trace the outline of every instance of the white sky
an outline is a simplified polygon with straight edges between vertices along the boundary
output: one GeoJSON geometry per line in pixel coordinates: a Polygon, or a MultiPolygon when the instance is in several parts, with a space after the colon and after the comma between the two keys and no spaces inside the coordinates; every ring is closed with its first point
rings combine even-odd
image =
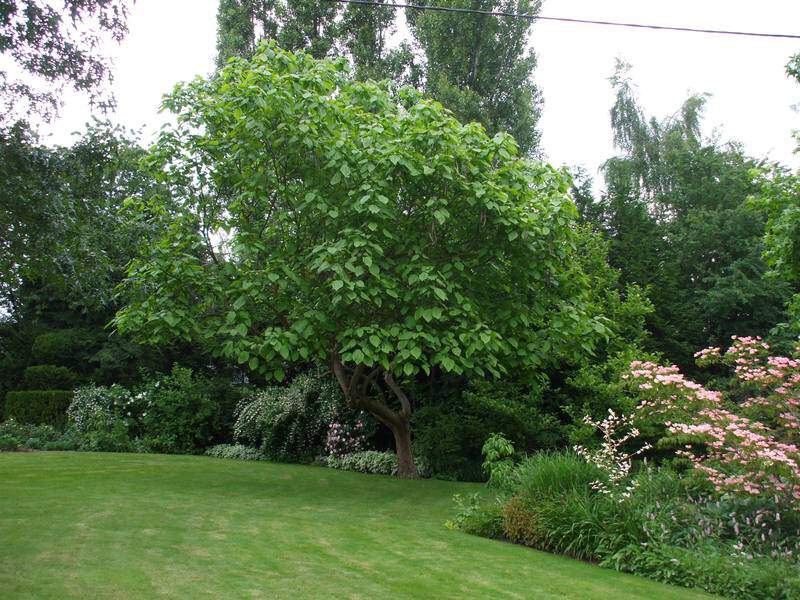
{"type": "MultiPolygon", "coordinates": [[[[599,165],[613,153],[608,113],[614,98],[607,78],[613,73],[615,56],[633,64],[632,76],[638,86],[641,103],[648,115],[661,117],[674,113],[689,93],[711,92],[704,132],[717,128],[723,140],[734,139],[743,142],[748,152],[800,167],[800,156],[793,154],[794,144],[789,131],[800,128],[800,114],[790,108],[800,102],[800,87],[786,78],[783,68],[789,57],[800,50],[800,40],[765,39],[640,30],[538,21],[534,26],[531,40],[540,60],[534,76],[546,99],[541,125],[544,151],[553,164],[583,165],[595,176],[599,165]]],[[[156,111],[161,97],[177,82],[212,72],[215,49],[217,0],[137,0],[129,20],[130,33],[121,46],[112,48],[118,109],[112,119],[134,129],[142,128],[147,142],[165,118],[156,111]]],[[[796,0],[762,0],[757,3],[740,0],[545,0],[542,15],[721,29],[800,34],[800,3],[796,0]]],[[[43,129],[51,143],[68,143],[72,132],[80,130],[90,115],[85,100],[69,94],[59,120],[43,129]]]]}

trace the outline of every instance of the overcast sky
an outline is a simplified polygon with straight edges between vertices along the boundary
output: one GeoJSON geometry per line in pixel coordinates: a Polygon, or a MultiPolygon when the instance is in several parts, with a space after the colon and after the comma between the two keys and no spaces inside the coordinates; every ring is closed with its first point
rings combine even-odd
{"type": "MultiPolygon", "coordinates": [[[[743,142],[748,152],[800,167],[800,157],[793,154],[792,129],[800,129],[800,116],[791,106],[800,102],[800,86],[785,78],[784,66],[791,54],[800,51],[800,40],[766,39],[641,30],[539,21],[534,25],[531,40],[540,60],[534,78],[544,93],[545,105],[541,124],[544,152],[553,164],[582,165],[595,175],[599,165],[613,153],[608,113],[614,98],[608,80],[613,71],[615,56],[633,64],[632,76],[637,84],[641,103],[648,115],[661,117],[674,113],[689,93],[710,92],[705,131],[717,129],[723,140],[734,139],[743,142]]],[[[176,82],[209,73],[213,69],[217,0],[137,0],[129,20],[130,33],[121,46],[112,48],[118,109],[113,120],[135,129],[142,128],[146,142],[165,118],[156,113],[160,99],[176,82]]],[[[800,0],[762,0],[756,3],[739,0],[544,0],[543,15],[707,28],[800,34],[800,0]]],[[[84,99],[68,94],[60,120],[43,129],[51,143],[68,143],[72,132],[80,130],[90,115],[84,99]]]]}

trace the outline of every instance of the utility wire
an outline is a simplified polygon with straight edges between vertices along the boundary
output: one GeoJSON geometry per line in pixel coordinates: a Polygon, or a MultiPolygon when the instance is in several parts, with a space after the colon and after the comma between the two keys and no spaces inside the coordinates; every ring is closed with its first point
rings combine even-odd
{"type": "Polygon", "coordinates": [[[328,0],[326,1],[365,6],[403,8],[449,13],[472,14],[501,17],[520,18],[534,20],[553,21],[571,23],[622,27],[657,30],[712,34],[771,38],[800,39],[800,35],[736,31],[667,26],[633,23],[546,16],[523,13],[513,13],[498,11],[488,11],[476,9],[412,4],[393,2],[377,2],[369,0],[328,0]]]}

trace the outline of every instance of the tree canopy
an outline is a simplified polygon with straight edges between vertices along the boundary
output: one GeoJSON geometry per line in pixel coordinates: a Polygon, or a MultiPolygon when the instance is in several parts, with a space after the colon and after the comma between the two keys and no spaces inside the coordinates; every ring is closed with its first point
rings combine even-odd
{"type": "Polygon", "coordinates": [[[64,0],[61,10],[46,0],[4,0],[0,5],[0,54],[11,61],[12,71],[0,67],[0,99],[5,109],[0,115],[0,121],[23,116],[26,111],[34,111],[46,117],[51,116],[58,107],[60,91],[66,84],[81,92],[88,92],[91,101],[104,110],[113,106],[113,98],[102,87],[111,77],[108,59],[101,54],[102,41],[109,39],[120,41],[127,33],[128,2],[124,0],[64,0]],[[21,78],[13,70],[19,70],[35,79],[21,78]]]}
{"type": "Polygon", "coordinates": [[[512,137],[500,134],[491,139],[477,124],[462,125],[438,104],[404,88],[396,97],[375,83],[354,81],[346,73],[345,62],[316,61],[306,53],[291,54],[272,45],[263,47],[251,60],[234,60],[215,77],[178,86],[164,104],[177,115],[178,125],[162,135],[148,158],[153,175],[166,190],[136,206],[151,219],[164,222],[164,234],[143,248],[143,256],[132,264],[127,282],[131,302],[116,317],[117,328],[155,342],[177,336],[212,344],[217,354],[281,380],[290,361],[319,360],[331,365],[349,402],[370,412],[395,432],[402,469],[411,474],[408,420],[412,408],[399,380],[435,370],[493,376],[548,363],[570,352],[590,351],[592,339],[606,330],[601,319],[587,315],[585,278],[575,262],[574,205],[567,195],[569,180],[550,167],[521,158],[512,137]]]}
{"type": "MultiPolygon", "coordinates": [[[[456,14],[406,9],[406,20],[414,42],[389,43],[398,26],[398,14],[395,7],[383,6],[385,0],[378,0],[372,5],[344,5],[326,0],[298,2],[290,0],[221,0],[218,15],[218,66],[222,67],[230,56],[248,57],[252,55],[260,39],[274,40],[286,50],[306,50],[316,58],[340,56],[349,59],[356,79],[392,80],[397,86],[412,84],[440,102],[463,122],[476,121],[485,126],[490,135],[500,132],[511,133],[524,154],[536,154],[540,134],[536,128],[541,110],[541,94],[531,79],[537,59],[529,45],[532,20],[490,17],[486,15],[456,14]]],[[[458,0],[437,4],[490,11],[538,13],[541,3],[537,0],[458,0]]]]}
{"type": "MultiPolygon", "coordinates": [[[[486,15],[469,15],[407,9],[407,20],[417,43],[424,53],[426,60],[424,71],[427,92],[446,106],[462,121],[477,121],[485,126],[490,135],[502,131],[513,135],[523,153],[533,153],[537,149],[540,134],[536,128],[540,116],[542,101],[540,92],[531,79],[537,62],[535,54],[528,44],[533,20],[527,19],[490,17],[486,15]]],[[[429,4],[453,7],[512,13],[539,14],[541,0],[438,0],[429,4]]]]}

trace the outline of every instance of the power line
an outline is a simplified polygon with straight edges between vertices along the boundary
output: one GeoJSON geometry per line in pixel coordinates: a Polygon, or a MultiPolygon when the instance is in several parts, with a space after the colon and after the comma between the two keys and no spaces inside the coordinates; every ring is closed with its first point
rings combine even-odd
{"type": "Polygon", "coordinates": [[[656,25],[560,17],[544,16],[522,13],[513,13],[498,11],[489,11],[474,9],[389,2],[381,3],[368,0],[328,0],[326,1],[366,6],[416,9],[448,13],[473,14],[499,17],[522,18],[532,20],[554,21],[570,23],[611,26],[633,28],[684,32],[769,38],[800,39],[800,35],[707,29],[656,25]]]}

